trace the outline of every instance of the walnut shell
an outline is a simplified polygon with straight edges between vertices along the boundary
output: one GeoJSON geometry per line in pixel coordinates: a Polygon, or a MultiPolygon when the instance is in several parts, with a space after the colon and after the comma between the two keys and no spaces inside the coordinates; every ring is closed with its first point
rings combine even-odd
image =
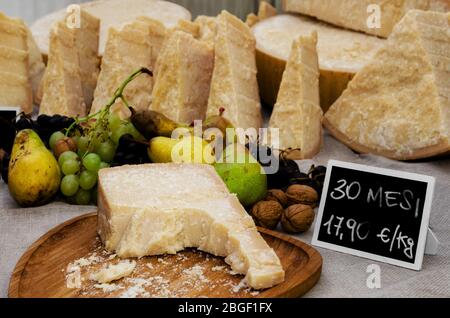
{"type": "Polygon", "coordinates": [[[286,195],[288,199],[288,205],[293,205],[298,204],[309,205],[316,208],[318,201],[318,194],[316,190],[311,187],[304,185],[299,185],[295,184],[290,186],[286,191],[286,195]]]}
{"type": "Polygon", "coordinates": [[[285,232],[296,234],[294,233],[299,233],[308,231],[312,224],[315,216],[314,211],[312,207],[308,205],[296,204],[298,205],[293,205],[286,209],[282,215],[281,220],[281,224],[285,232]]]}
{"type": "Polygon", "coordinates": [[[283,212],[283,208],[279,202],[273,201],[260,201],[253,206],[251,210],[251,215],[255,221],[256,225],[271,229],[275,228],[280,220],[283,212]]]}
{"type": "Polygon", "coordinates": [[[283,190],[277,189],[270,189],[272,190],[268,190],[266,197],[264,200],[267,201],[274,201],[279,203],[284,207],[286,207],[288,203],[288,199],[286,195],[283,190]]]}

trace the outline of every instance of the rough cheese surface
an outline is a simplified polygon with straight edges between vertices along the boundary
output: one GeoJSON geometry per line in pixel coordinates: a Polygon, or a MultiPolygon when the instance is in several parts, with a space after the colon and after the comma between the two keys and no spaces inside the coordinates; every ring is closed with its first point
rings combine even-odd
{"type": "Polygon", "coordinates": [[[450,5],[447,3],[445,8],[444,0],[398,0],[394,1],[374,0],[284,0],[283,7],[286,12],[296,12],[313,16],[323,21],[347,28],[383,37],[388,37],[395,26],[410,9],[430,10],[448,10],[450,5]],[[374,11],[368,11],[371,5],[378,5],[380,9],[380,27],[375,28],[368,25],[368,21],[373,21],[374,11]]]}
{"type": "Polygon", "coordinates": [[[19,106],[21,110],[27,113],[32,113],[32,93],[31,84],[29,79],[30,75],[29,55],[27,30],[22,21],[10,18],[0,12],[0,105],[7,106],[19,106]]]}
{"type": "Polygon", "coordinates": [[[276,254],[267,244],[258,232],[252,219],[240,204],[236,196],[230,194],[225,185],[211,166],[191,164],[150,164],[152,165],[128,166],[101,170],[99,177],[99,210],[98,231],[107,249],[116,252],[122,257],[136,257],[169,253],[175,253],[187,247],[194,247],[218,256],[222,256],[235,272],[245,274],[249,286],[258,289],[270,287],[284,281],[284,272],[276,254]],[[123,193],[129,189],[129,193],[123,193]]]}
{"type": "MultiPolygon", "coordinates": [[[[142,67],[152,69],[152,33],[152,26],[141,20],[137,20],[133,22],[125,25],[119,30],[112,28],[110,29],[105,53],[102,60],[101,69],[98,79],[97,86],[94,93],[94,98],[90,112],[92,114],[97,112],[103,108],[109,101],[118,87],[135,71],[142,67]]],[[[124,92],[124,96],[130,105],[137,110],[144,110],[148,108],[151,102],[151,95],[153,84],[152,76],[142,75],[129,84],[124,92]]],[[[122,103],[120,100],[115,103],[122,103]]]]}
{"type": "Polygon", "coordinates": [[[325,115],[325,123],[337,137],[358,150],[368,151],[399,159],[415,159],[439,154],[450,151],[450,19],[448,14],[411,10],[395,28],[385,47],[378,52],[370,63],[355,76],[344,93],[325,115]]]}
{"type": "Polygon", "coordinates": [[[121,261],[116,264],[112,264],[105,268],[103,268],[97,272],[91,275],[91,279],[92,279],[104,284],[112,282],[128,276],[132,274],[136,266],[136,262],[127,260],[125,261],[121,261]]]}
{"type": "Polygon", "coordinates": [[[157,60],[155,84],[152,94],[152,102],[150,108],[163,114],[175,122],[189,124],[196,120],[203,120],[205,117],[214,63],[214,51],[207,45],[200,41],[195,39],[191,34],[181,31],[175,31],[166,41],[157,60]]]}
{"type": "Polygon", "coordinates": [[[262,127],[261,103],[260,103],[258,86],[256,76],[255,45],[255,40],[247,25],[237,18],[224,10],[217,18],[217,33],[215,39],[215,61],[207,112],[207,116],[212,115],[218,115],[221,107],[225,109],[223,116],[232,122],[234,127],[246,129],[251,128],[257,129],[262,127]]]}
{"type": "Polygon", "coordinates": [[[39,112],[40,114],[53,115],[57,114],[74,117],[77,116],[85,116],[87,111],[85,102],[83,96],[83,92],[79,59],[78,53],[76,47],[76,36],[72,29],[69,29],[64,22],[58,22],[55,26],[51,33],[50,50],[47,67],[42,83],[41,82],[43,95],[39,112]]]}
{"type": "Polygon", "coordinates": [[[311,158],[319,152],[322,139],[322,125],[321,121],[323,113],[320,106],[319,89],[319,78],[318,59],[316,47],[317,43],[317,34],[315,31],[310,37],[299,37],[299,39],[293,42],[290,56],[282,79],[277,101],[270,119],[269,128],[274,129],[279,129],[279,144],[274,145],[272,140],[267,141],[273,145],[275,149],[299,149],[298,155],[300,159],[311,158]]]}

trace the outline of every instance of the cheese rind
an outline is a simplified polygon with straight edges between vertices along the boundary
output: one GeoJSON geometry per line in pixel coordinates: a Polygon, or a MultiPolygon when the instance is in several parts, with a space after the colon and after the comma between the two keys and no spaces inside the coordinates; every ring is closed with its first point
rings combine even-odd
{"type": "Polygon", "coordinates": [[[317,34],[315,31],[310,37],[299,37],[299,39],[293,42],[291,52],[283,77],[275,106],[269,122],[269,128],[274,129],[279,129],[279,143],[274,145],[275,140],[270,140],[270,135],[268,142],[276,149],[298,149],[295,159],[304,159],[314,157],[320,150],[322,139],[322,110],[320,106],[319,91],[319,78],[318,59],[316,47],[317,43],[317,34]]]}
{"type": "Polygon", "coordinates": [[[86,115],[86,106],[83,96],[82,83],[80,69],[79,58],[76,47],[76,37],[74,32],[66,26],[64,22],[59,22],[51,32],[50,51],[48,58],[47,68],[41,85],[43,94],[39,112],[40,114],[53,115],[57,114],[74,117],[86,115]]]}
{"type": "Polygon", "coordinates": [[[445,10],[444,4],[439,5],[440,0],[398,0],[394,1],[376,0],[304,0],[300,1],[296,0],[283,0],[283,9],[288,12],[295,12],[313,16],[321,20],[343,27],[383,37],[388,37],[394,27],[410,9],[431,10],[445,10]],[[376,19],[380,20],[379,26],[372,26],[376,19]],[[380,15],[373,9],[375,4],[379,9],[380,15]]]}
{"type": "Polygon", "coordinates": [[[207,112],[207,116],[212,115],[218,115],[221,108],[225,109],[223,116],[229,120],[235,128],[240,128],[247,129],[252,128],[257,129],[262,127],[262,121],[261,106],[259,98],[259,92],[256,77],[255,40],[247,25],[226,11],[222,11],[217,20],[217,34],[215,40],[215,61],[207,112]]]}
{"type": "Polygon", "coordinates": [[[450,152],[450,35],[448,31],[450,24],[450,14],[411,10],[394,29],[385,46],[376,54],[371,62],[358,73],[350,83],[347,89],[325,115],[324,125],[339,139],[357,151],[374,153],[401,160],[409,160],[429,157],[450,152]]]}
{"type": "Polygon", "coordinates": [[[225,261],[237,272],[245,275],[249,285],[255,289],[267,288],[284,281],[284,271],[276,254],[267,244],[258,232],[252,219],[244,209],[235,195],[231,195],[213,167],[207,165],[185,164],[152,164],[105,169],[99,171],[99,196],[98,231],[107,249],[114,251],[121,257],[137,257],[177,252],[188,247],[194,247],[218,256],[226,257],[225,261]],[[124,196],[124,189],[134,189],[124,196]]]}
{"type": "MultiPolygon", "coordinates": [[[[97,0],[80,4],[80,8],[84,10],[101,21],[99,45],[99,55],[104,55],[109,29],[114,28],[118,29],[124,24],[129,23],[140,17],[148,17],[159,21],[168,29],[175,27],[180,19],[191,20],[191,13],[186,9],[174,3],[166,1],[144,0],[97,0]]],[[[41,51],[44,55],[48,54],[49,40],[49,33],[52,26],[55,22],[63,19],[66,15],[66,9],[50,14],[38,20],[32,25],[31,29],[41,51]]]]}
{"type": "Polygon", "coordinates": [[[369,62],[371,58],[384,44],[386,40],[352,31],[337,28],[304,16],[285,14],[269,18],[258,23],[252,28],[256,41],[256,58],[258,70],[258,78],[262,99],[270,105],[275,103],[285,66],[294,40],[303,35],[307,35],[316,30],[318,34],[318,43],[317,47],[319,58],[320,76],[320,96],[322,108],[326,110],[340,95],[356,72],[369,62]]]}
{"type": "MultiPolygon", "coordinates": [[[[90,113],[93,114],[101,110],[109,101],[111,97],[124,80],[130,76],[135,71],[143,67],[152,69],[152,35],[150,25],[141,20],[137,20],[123,26],[121,30],[110,28],[105,53],[102,60],[101,69],[98,80],[90,113]]],[[[143,74],[128,85],[124,93],[125,98],[134,109],[139,110],[147,110],[151,102],[151,96],[153,84],[153,78],[143,74]]],[[[122,104],[122,101],[117,101],[116,104],[122,104]]]]}
{"type": "Polygon", "coordinates": [[[181,31],[175,31],[166,41],[164,46],[157,60],[155,84],[152,94],[152,101],[150,109],[160,112],[175,122],[190,124],[195,120],[203,120],[205,116],[210,88],[212,73],[214,62],[214,53],[212,49],[204,43],[193,38],[191,34],[181,31]]]}

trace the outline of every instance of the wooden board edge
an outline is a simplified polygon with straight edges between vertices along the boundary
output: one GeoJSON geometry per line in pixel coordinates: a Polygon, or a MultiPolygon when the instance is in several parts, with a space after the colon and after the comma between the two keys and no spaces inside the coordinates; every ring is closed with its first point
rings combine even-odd
{"type": "Polygon", "coordinates": [[[378,155],[395,160],[404,161],[411,161],[429,158],[431,158],[449,155],[450,153],[450,144],[443,140],[439,143],[435,145],[427,147],[420,148],[415,150],[409,155],[398,156],[394,151],[382,150],[377,150],[353,141],[349,138],[337,128],[324,116],[322,121],[323,125],[330,133],[334,137],[350,148],[359,153],[366,154],[370,153],[373,154],[378,155]]]}
{"type": "MultiPolygon", "coordinates": [[[[279,232],[267,229],[261,227],[257,227],[259,232],[265,234],[275,237],[281,240],[292,244],[301,249],[308,255],[309,259],[308,263],[301,269],[306,271],[310,274],[306,280],[300,282],[294,287],[279,295],[278,298],[296,298],[301,296],[307,293],[317,282],[320,278],[322,270],[323,260],[321,254],[313,247],[305,243],[300,240],[279,232]]],[[[255,298],[259,298],[262,296],[258,296],[255,298]]]]}
{"type": "MultiPolygon", "coordinates": [[[[311,273],[305,281],[299,283],[294,287],[284,293],[279,295],[280,298],[289,298],[302,296],[312,288],[320,278],[322,267],[322,258],[319,252],[307,244],[299,240],[278,232],[266,229],[261,227],[257,227],[259,232],[290,243],[303,250],[309,256],[309,261],[304,269],[311,273]],[[315,265],[316,263],[320,266],[315,265]]],[[[16,264],[10,278],[8,293],[8,298],[20,298],[19,291],[20,283],[20,279],[29,260],[36,250],[46,241],[52,236],[60,231],[64,228],[83,219],[95,216],[98,212],[91,212],[68,220],[51,229],[34,242],[24,253],[16,264]]]]}
{"type": "Polygon", "coordinates": [[[8,298],[20,298],[19,292],[20,278],[29,260],[36,250],[47,240],[52,236],[67,226],[74,223],[86,218],[93,216],[97,214],[97,212],[91,212],[70,219],[51,229],[34,242],[24,253],[16,264],[12,273],[9,284],[8,293],[8,298]]]}

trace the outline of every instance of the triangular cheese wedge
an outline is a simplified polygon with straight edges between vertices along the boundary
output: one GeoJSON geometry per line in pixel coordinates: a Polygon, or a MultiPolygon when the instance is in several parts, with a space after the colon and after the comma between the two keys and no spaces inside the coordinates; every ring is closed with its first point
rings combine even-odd
{"type": "Polygon", "coordinates": [[[408,13],[394,29],[385,46],[374,57],[372,61],[355,76],[343,94],[325,115],[325,125],[331,133],[356,151],[374,153],[400,160],[409,160],[423,158],[450,152],[450,14],[413,10],[408,13]]]}
{"type": "Polygon", "coordinates": [[[0,103],[1,106],[18,106],[26,113],[32,113],[32,92],[30,80],[28,43],[27,40],[27,31],[23,22],[17,19],[10,18],[0,12],[0,103]]]}
{"type": "Polygon", "coordinates": [[[216,17],[204,16],[199,16],[195,19],[194,23],[198,25],[199,27],[199,34],[198,39],[206,43],[212,47],[213,48],[214,48],[214,44],[215,38],[217,32],[217,28],[216,17]]]}
{"type": "Polygon", "coordinates": [[[247,25],[236,17],[223,10],[217,19],[217,34],[215,38],[215,63],[208,105],[207,115],[218,115],[221,108],[225,109],[223,116],[229,120],[235,128],[240,128],[244,129],[253,128],[257,129],[262,127],[262,118],[258,87],[256,77],[255,44],[255,40],[247,25]]]}
{"type": "Polygon", "coordinates": [[[58,22],[51,31],[50,40],[50,46],[47,67],[42,84],[43,97],[40,106],[40,114],[53,115],[57,114],[68,116],[86,116],[86,105],[84,101],[81,78],[79,60],[76,47],[75,33],[63,22],[58,22]]]}
{"type": "MultiPolygon", "coordinates": [[[[120,31],[114,28],[110,29],[105,51],[102,61],[100,74],[98,79],[98,83],[94,95],[94,99],[90,113],[95,113],[102,109],[109,101],[123,81],[127,78],[135,71],[142,67],[152,69],[152,49],[150,27],[146,27],[145,23],[139,20],[134,21],[134,22],[124,25],[120,31]]],[[[148,108],[151,102],[151,97],[153,81],[152,78],[146,75],[142,75],[131,83],[123,93],[130,106],[137,110],[143,110],[148,108]]],[[[116,103],[122,103],[120,100],[116,103]]]]}
{"type": "Polygon", "coordinates": [[[214,63],[214,51],[208,46],[202,42],[193,38],[191,34],[181,31],[175,31],[166,41],[164,46],[157,60],[155,84],[152,95],[152,103],[150,108],[163,114],[175,122],[190,124],[195,120],[204,120],[207,106],[211,80],[214,63]]]}
{"type": "Polygon", "coordinates": [[[279,259],[273,249],[269,247],[259,233],[252,219],[239,202],[236,196],[231,194],[212,166],[195,164],[151,164],[102,169],[99,173],[99,191],[98,232],[107,249],[115,252],[121,257],[140,257],[148,255],[173,254],[186,248],[194,247],[206,252],[223,257],[235,272],[245,275],[246,282],[251,287],[257,289],[268,288],[284,281],[284,272],[279,259]]]}
{"type": "Polygon", "coordinates": [[[303,36],[293,42],[291,52],[283,76],[277,100],[272,113],[269,124],[269,129],[279,129],[279,141],[270,139],[273,135],[269,137],[268,142],[277,149],[297,149],[295,159],[301,159],[312,158],[319,152],[322,139],[322,124],[321,122],[323,113],[320,106],[319,89],[319,73],[317,49],[317,32],[314,32],[310,37],[303,36]]]}

